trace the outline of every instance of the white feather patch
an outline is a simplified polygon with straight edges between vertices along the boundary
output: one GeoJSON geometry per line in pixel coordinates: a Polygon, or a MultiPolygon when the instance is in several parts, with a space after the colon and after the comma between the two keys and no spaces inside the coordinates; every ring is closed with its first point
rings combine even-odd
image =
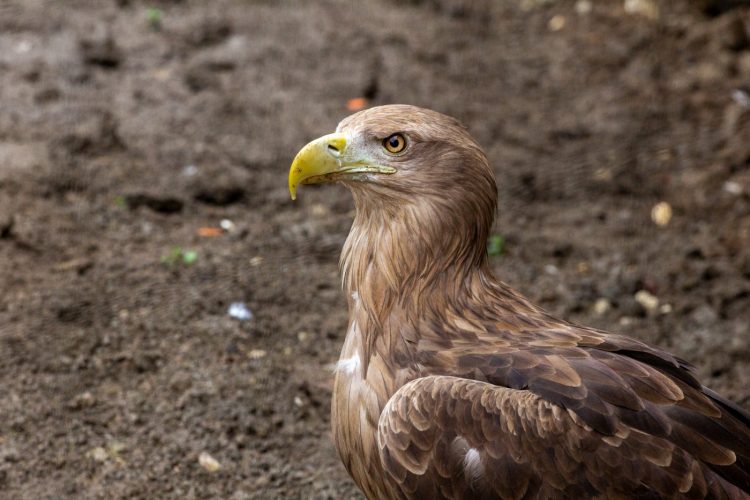
{"type": "Polygon", "coordinates": [[[355,371],[360,365],[360,358],[358,354],[356,354],[349,358],[339,360],[336,365],[336,371],[350,374],[355,372],[355,371]]]}
{"type": "Polygon", "coordinates": [[[464,467],[466,476],[472,480],[476,480],[484,474],[484,466],[481,460],[481,456],[477,450],[471,447],[467,452],[464,458],[464,467]]]}

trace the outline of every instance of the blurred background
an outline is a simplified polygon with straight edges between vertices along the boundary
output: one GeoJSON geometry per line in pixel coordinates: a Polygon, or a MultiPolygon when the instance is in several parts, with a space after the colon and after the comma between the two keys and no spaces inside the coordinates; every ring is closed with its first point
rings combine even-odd
{"type": "Polygon", "coordinates": [[[695,364],[703,382],[750,409],[750,5],[726,0],[290,1],[0,0],[0,496],[12,498],[350,498],[358,495],[333,449],[328,428],[332,373],[345,333],[347,316],[336,263],[354,213],[349,193],[342,186],[304,187],[297,202],[290,202],[285,181],[291,159],[305,142],[333,130],[340,119],[359,108],[388,103],[412,103],[461,118],[485,149],[497,175],[501,199],[490,251],[497,275],[552,312],[575,321],[628,334],[665,347],[695,364]]]}

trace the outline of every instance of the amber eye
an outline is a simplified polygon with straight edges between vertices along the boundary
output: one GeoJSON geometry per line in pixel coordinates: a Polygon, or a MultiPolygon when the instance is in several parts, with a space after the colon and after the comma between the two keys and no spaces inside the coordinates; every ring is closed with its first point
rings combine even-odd
{"type": "Polygon", "coordinates": [[[397,133],[390,136],[383,141],[383,146],[388,152],[392,154],[396,154],[402,152],[406,146],[406,142],[405,137],[401,134],[397,133]]]}

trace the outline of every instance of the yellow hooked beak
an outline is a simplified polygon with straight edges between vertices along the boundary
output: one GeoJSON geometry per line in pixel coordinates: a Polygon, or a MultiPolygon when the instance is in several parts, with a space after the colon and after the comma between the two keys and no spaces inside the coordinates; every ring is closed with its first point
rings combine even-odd
{"type": "Polygon", "coordinates": [[[323,136],[309,143],[301,149],[295,158],[291,166],[288,180],[289,190],[292,200],[296,199],[297,188],[301,184],[311,184],[333,182],[344,176],[355,179],[360,178],[372,173],[387,174],[395,173],[396,168],[374,164],[367,158],[361,157],[347,145],[347,137],[341,133],[334,133],[323,136]]]}

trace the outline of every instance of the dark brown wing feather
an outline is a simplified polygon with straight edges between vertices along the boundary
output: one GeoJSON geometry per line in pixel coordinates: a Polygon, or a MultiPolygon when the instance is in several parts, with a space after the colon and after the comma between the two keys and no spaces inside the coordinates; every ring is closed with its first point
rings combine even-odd
{"type": "MultiPolygon", "coordinates": [[[[450,347],[441,351],[430,350],[428,341],[422,344],[419,356],[425,374],[448,375],[470,380],[484,381],[498,387],[523,391],[570,412],[579,423],[600,439],[620,439],[622,432],[632,432],[652,438],[698,462],[705,479],[726,484],[729,491],[743,492],[750,497],[750,414],[704,387],[695,379],[690,365],[666,352],[633,339],[567,324],[559,324],[513,332],[494,331],[492,325],[465,342],[454,341],[450,347]]],[[[606,457],[612,463],[617,450],[608,450],[606,457]]],[[[444,336],[451,338],[466,336],[466,331],[444,336]]],[[[686,478],[696,473],[691,469],[685,469],[686,478]]],[[[628,453],[639,453],[639,449],[630,447],[628,453]]]]}
{"type": "MultiPolygon", "coordinates": [[[[401,498],[571,498],[609,497],[670,498],[677,496],[692,498],[747,498],[745,493],[725,479],[713,468],[668,438],[654,436],[618,421],[610,436],[594,431],[577,414],[528,391],[499,387],[489,383],[446,376],[427,376],[404,385],[390,400],[380,416],[378,440],[382,463],[394,486],[393,496],[401,498]]],[[[687,425],[673,420],[673,428],[687,425]]]]}

